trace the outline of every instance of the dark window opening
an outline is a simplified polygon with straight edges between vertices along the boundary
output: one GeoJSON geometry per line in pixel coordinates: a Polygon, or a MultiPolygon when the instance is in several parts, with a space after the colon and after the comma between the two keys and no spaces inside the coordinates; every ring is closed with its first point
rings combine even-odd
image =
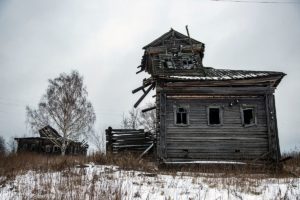
{"type": "Polygon", "coordinates": [[[187,124],[187,110],[181,107],[180,106],[177,110],[176,115],[176,124],[187,124]]]}
{"type": "Polygon", "coordinates": [[[59,152],[59,148],[60,149],[58,146],[54,146],[53,148],[53,152],[55,152],[55,153],[59,152]]]}
{"type": "Polygon", "coordinates": [[[209,124],[219,124],[221,123],[220,116],[220,109],[218,108],[209,108],[209,124]]]}
{"type": "Polygon", "coordinates": [[[255,122],[254,118],[253,109],[243,109],[243,115],[244,123],[245,125],[254,124],[255,122]]]}
{"type": "Polygon", "coordinates": [[[174,68],[172,60],[168,59],[165,59],[163,62],[163,64],[164,68],[168,68],[166,69],[170,68],[174,68]]]}
{"type": "Polygon", "coordinates": [[[191,69],[194,65],[194,63],[192,59],[187,58],[182,60],[183,68],[186,69],[191,69]]]}
{"type": "Polygon", "coordinates": [[[31,149],[29,150],[34,151],[36,150],[36,144],[31,144],[31,149]]]}

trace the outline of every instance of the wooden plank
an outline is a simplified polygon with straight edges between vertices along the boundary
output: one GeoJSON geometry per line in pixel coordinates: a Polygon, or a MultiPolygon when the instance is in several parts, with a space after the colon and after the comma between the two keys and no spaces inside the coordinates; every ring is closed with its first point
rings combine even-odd
{"type": "Polygon", "coordinates": [[[138,100],[134,105],[134,108],[136,108],[147,95],[150,91],[152,89],[155,87],[154,83],[151,83],[153,84],[149,86],[149,87],[144,93],[138,100]]]}
{"type": "Polygon", "coordinates": [[[166,146],[166,132],[167,134],[165,121],[166,115],[166,94],[164,93],[160,93],[160,145],[161,151],[160,155],[162,158],[166,158],[167,151],[166,146]]]}

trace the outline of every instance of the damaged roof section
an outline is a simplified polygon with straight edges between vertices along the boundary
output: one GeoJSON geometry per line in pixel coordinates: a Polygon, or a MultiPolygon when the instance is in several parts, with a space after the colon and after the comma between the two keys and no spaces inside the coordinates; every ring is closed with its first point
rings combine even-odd
{"type": "Polygon", "coordinates": [[[141,68],[137,73],[144,71],[149,73],[153,82],[156,79],[162,79],[173,82],[183,81],[181,82],[189,81],[208,82],[219,81],[221,85],[225,82],[232,84],[233,83],[241,82],[241,80],[246,80],[242,83],[246,85],[250,83],[255,85],[255,80],[265,86],[270,85],[274,87],[278,85],[285,74],[281,72],[267,71],[234,70],[224,69],[217,69],[210,67],[204,67],[202,61],[204,57],[205,45],[203,43],[191,38],[187,29],[187,36],[178,32],[173,29],[171,30],[144,47],[144,54],[142,58],[141,65],[137,68],[141,68]]]}
{"type": "Polygon", "coordinates": [[[144,71],[154,75],[159,73],[163,70],[174,70],[172,69],[188,70],[200,68],[203,66],[202,61],[204,54],[205,47],[204,43],[198,41],[178,32],[173,29],[171,30],[149,44],[144,47],[145,52],[142,58],[141,65],[137,68],[142,68],[137,73],[144,71]]]}
{"type": "Polygon", "coordinates": [[[49,125],[46,126],[39,130],[40,137],[51,138],[61,138],[61,135],[53,128],[49,125]]]}

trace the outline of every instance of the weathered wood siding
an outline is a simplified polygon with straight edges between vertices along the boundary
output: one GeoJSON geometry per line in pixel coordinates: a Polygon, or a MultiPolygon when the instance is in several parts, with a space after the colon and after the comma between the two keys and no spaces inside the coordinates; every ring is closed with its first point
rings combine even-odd
{"type": "Polygon", "coordinates": [[[265,100],[265,96],[253,96],[249,97],[241,96],[232,97],[232,96],[213,97],[197,96],[199,97],[168,95],[166,98],[165,122],[159,123],[164,126],[161,132],[161,142],[162,148],[167,153],[162,152],[164,158],[170,161],[179,160],[248,160],[254,159],[269,151],[268,131],[265,100]],[[251,105],[256,107],[256,125],[245,127],[242,125],[241,112],[241,104],[251,105]],[[174,123],[174,107],[180,105],[189,105],[189,125],[185,126],[179,126],[174,123]],[[222,125],[218,126],[208,125],[207,106],[220,106],[223,113],[222,125]],[[238,103],[232,106],[228,105],[235,99],[238,99],[238,103]]]}

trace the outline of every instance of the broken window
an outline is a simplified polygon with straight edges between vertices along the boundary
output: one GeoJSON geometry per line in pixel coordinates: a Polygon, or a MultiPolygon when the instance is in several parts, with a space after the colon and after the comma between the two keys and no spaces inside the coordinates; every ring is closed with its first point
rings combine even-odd
{"type": "Polygon", "coordinates": [[[175,123],[178,125],[187,125],[188,123],[188,113],[186,108],[181,106],[182,107],[177,107],[175,114],[175,123]]]}
{"type": "Polygon", "coordinates": [[[162,68],[167,69],[171,69],[175,68],[174,63],[172,58],[172,54],[161,54],[160,56],[159,54],[160,65],[162,68]]]}
{"type": "Polygon", "coordinates": [[[246,107],[248,108],[243,108],[241,109],[242,119],[242,124],[245,126],[253,125],[256,124],[255,113],[255,108],[253,107],[250,108],[246,107]]]}
{"type": "Polygon", "coordinates": [[[164,63],[164,68],[171,69],[169,68],[174,68],[173,64],[171,60],[165,60],[164,63]]]}
{"type": "Polygon", "coordinates": [[[208,124],[211,125],[220,125],[221,123],[221,112],[220,107],[209,107],[208,110],[208,124]]]}
{"type": "Polygon", "coordinates": [[[194,65],[194,63],[193,59],[189,58],[183,58],[182,61],[182,65],[184,69],[192,69],[194,65]]]}

